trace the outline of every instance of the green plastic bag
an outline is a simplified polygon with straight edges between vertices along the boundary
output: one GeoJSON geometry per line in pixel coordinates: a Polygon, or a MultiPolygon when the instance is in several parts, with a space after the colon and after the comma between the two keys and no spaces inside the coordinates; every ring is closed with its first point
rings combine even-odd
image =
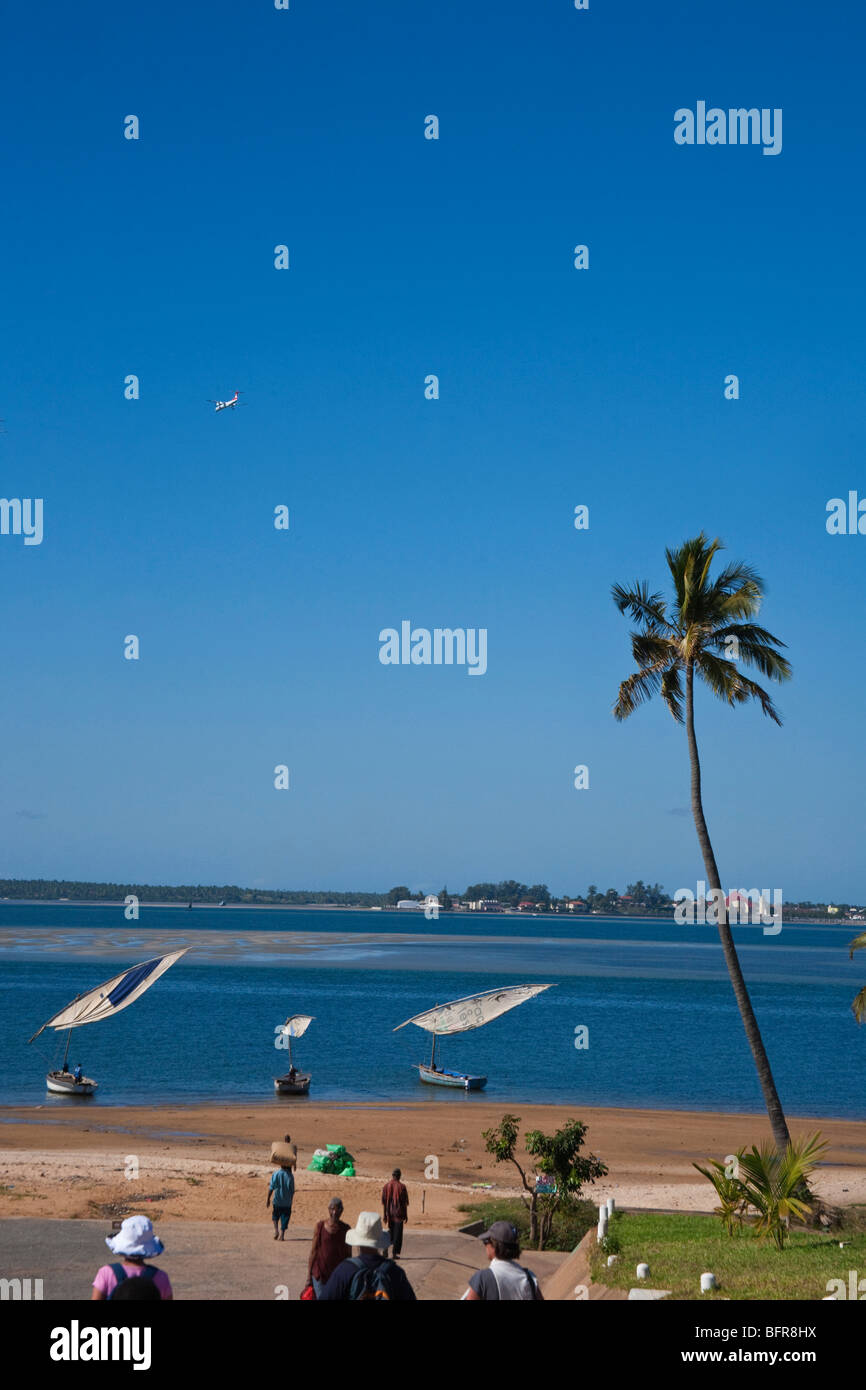
{"type": "Polygon", "coordinates": [[[327,1144],[327,1154],[319,1155],[314,1155],[308,1166],[308,1171],[318,1171],[336,1175],[355,1176],[354,1159],[343,1144],[327,1144]]]}

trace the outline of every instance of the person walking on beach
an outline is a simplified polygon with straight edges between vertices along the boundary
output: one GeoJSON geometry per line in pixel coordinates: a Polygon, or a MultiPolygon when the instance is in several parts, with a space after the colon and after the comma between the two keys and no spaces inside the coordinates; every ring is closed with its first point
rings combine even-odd
{"type": "Polygon", "coordinates": [[[266,1204],[269,1208],[273,1197],[272,1219],[274,1227],[274,1239],[284,1240],[286,1230],[290,1220],[294,1194],[294,1178],[291,1163],[285,1162],[271,1174],[266,1204]]]}
{"type": "Polygon", "coordinates": [[[343,1202],[336,1196],[329,1202],[327,1219],[319,1221],[315,1227],[308,1265],[308,1282],[312,1284],[316,1299],[320,1298],[324,1287],[331,1275],[342,1261],[351,1257],[351,1248],[347,1242],[346,1235],[349,1230],[349,1224],[342,1220],[343,1202]]]}
{"type": "Polygon", "coordinates": [[[298,1153],[297,1144],[292,1143],[290,1134],[285,1134],[283,1144],[283,1149],[280,1155],[280,1161],[283,1166],[290,1166],[297,1169],[298,1157],[298,1153]]]}
{"type": "Polygon", "coordinates": [[[154,1233],[152,1223],[145,1215],[126,1218],[115,1236],[106,1238],[106,1244],[113,1253],[120,1257],[118,1262],[100,1267],[93,1281],[91,1301],[107,1300],[117,1296],[116,1291],[130,1278],[150,1280],[162,1300],[172,1300],[173,1296],[170,1280],[165,1271],[144,1262],[148,1257],[160,1254],[164,1249],[163,1243],[154,1233]]]}
{"type": "Polygon", "coordinates": [[[519,1236],[516,1227],[508,1221],[496,1221],[479,1238],[486,1248],[489,1267],[476,1272],[469,1280],[469,1286],[463,1296],[466,1301],[492,1301],[499,1300],[522,1301],[544,1301],[535,1275],[517,1262],[520,1254],[519,1236]]]}
{"type": "Polygon", "coordinates": [[[343,1260],[337,1267],[318,1296],[320,1301],[380,1300],[414,1301],[416,1296],[403,1270],[392,1260],[386,1258],[389,1239],[376,1212],[360,1212],[354,1227],[346,1232],[347,1244],[359,1249],[359,1256],[343,1260]]]}
{"type": "Polygon", "coordinates": [[[403,1231],[408,1215],[409,1198],[407,1188],[401,1181],[401,1169],[395,1168],[390,1179],[383,1188],[381,1198],[383,1209],[383,1225],[388,1227],[393,1258],[398,1258],[402,1251],[403,1231]]]}

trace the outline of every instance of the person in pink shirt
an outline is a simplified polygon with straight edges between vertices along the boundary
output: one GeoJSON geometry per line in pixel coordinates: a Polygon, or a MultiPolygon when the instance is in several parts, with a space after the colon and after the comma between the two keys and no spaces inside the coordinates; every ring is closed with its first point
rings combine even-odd
{"type": "Polygon", "coordinates": [[[93,1281],[92,1301],[111,1299],[119,1285],[129,1278],[145,1278],[151,1280],[162,1300],[171,1300],[173,1296],[169,1277],[164,1271],[146,1263],[148,1257],[162,1253],[164,1247],[162,1242],[154,1233],[152,1223],[146,1216],[133,1216],[124,1220],[116,1236],[106,1238],[106,1244],[118,1258],[116,1263],[105,1265],[99,1269],[93,1281]]]}

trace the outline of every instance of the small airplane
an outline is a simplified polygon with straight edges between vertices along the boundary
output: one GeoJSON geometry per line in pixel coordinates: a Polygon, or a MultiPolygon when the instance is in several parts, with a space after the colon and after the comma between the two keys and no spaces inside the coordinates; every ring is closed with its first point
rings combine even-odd
{"type": "Polygon", "coordinates": [[[215,405],[215,413],[228,408],[235,408],[240,404],[246,404],[239,402],[238,398],[241,393],[236,390],[233,397],[226,401],[216,400],[210,400],[207,402],[215,405]]]}

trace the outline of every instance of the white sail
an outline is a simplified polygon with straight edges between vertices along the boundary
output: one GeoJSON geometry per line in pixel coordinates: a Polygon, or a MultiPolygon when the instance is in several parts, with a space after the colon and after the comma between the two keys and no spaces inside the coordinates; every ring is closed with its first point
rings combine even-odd
{"type": "Polygon", "coordinates": [[[132,967],[75,999],[59,1013],[42,1025],[34,1038],[46,1028],[50,1027],[56,1030],[69,1029],[102,1020],[126,1008],[136,1000],[190,948],[186,947],[162,957],[154,958],[132,967]]]}
{"type": "Polygon", "coordinates": [[[292,1038],[299,1038],[304,1034],[309,1025],[313,1020],[314,1016],[296,1015],[287,1019],[280,1029],[282,1035],[292,1038]]]}
{"type": "Polygon", "coordinates": [[[432,1009],[410,1018],[393,1030],[397,1030],[411,1023],[437,1035],[446,1035],[478,1028],[552,986],[548,984],[501,988],[484,992],[456,1000],[432,1009]]]}

